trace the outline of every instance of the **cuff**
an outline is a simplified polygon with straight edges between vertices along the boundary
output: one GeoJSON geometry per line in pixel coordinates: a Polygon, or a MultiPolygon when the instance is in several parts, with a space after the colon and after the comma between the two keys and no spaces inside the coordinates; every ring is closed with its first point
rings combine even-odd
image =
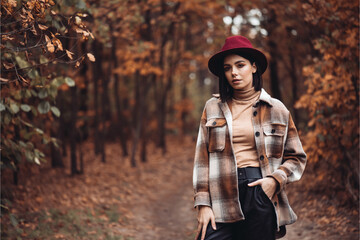
{"type": "Polygon", "coordinates": [[[195,194],[194,199],[195,200],[194,207],[201,205],[210,206],[211,208],[210,198],[210,194],[207,192],[199,192],[195,194]]]}
{"type": "Polygon", "coordinates": [[[277,192],[277,193],[281,191],[284,187],[287,181],[287,177],[286,173],[282,170],[280,169],[278,169],[272,173],[269,177],[273,177],[279,184],[279,188],[277,192]]]}

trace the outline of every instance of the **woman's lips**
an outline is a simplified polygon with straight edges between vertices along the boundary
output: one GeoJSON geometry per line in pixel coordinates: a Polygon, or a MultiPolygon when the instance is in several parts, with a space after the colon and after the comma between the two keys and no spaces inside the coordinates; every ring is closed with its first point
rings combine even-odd
{"type": "Polygon", "coordinates": [[[237,84],[241,82],[243,80],[238,79],[234,79],[233,81],[232,79],[232,83],[237,84]]]}

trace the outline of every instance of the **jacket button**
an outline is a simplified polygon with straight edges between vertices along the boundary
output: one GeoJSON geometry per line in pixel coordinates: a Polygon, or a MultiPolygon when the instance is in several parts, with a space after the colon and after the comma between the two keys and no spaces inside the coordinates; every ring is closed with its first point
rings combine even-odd
{"type": "Polygon", "coordinates": [[[273,129],[272,128],[271,133],[275,133],[275,129],[273,129]]]}
{"type": "Polygon", "coordinates": [[[216,125],[216,121],[215,120],[212,124],[214,127],[216,125]]]}
{"type": "Polygon", "coordinates": [[[257,111],[254,111],[253,114],[253,116],[256,116],[257,115],[257,111]]]}
{"type": "Polygon", "coordinates": [[[277,206],[277,202],[274,202],[274,205],[277,206]]]}
{"type": "Polygon", "coordinates": [[[260,157],[260,160],[264,160],[264,156],[262,154],[260,157]]]}
{"type": "Polygon", "coordinates": [[[255,134],[256,137],[259,137],[260,135],[261,134],[257,131],[255,134]]]}

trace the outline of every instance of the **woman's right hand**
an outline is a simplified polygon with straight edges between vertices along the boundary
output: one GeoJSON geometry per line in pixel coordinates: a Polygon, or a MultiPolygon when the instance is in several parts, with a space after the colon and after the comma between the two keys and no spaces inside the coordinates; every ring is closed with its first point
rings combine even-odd
{"type": "Polygon", "coordinates": [[[201,240],[204,240],[208,223],[211,221],[211,225],[214,230],[216,230],[215,218],[212,209],[208,206],[198,206],[198,223],[197,234],[195,240],[196,240],[200,237],[199,236],[201,232],[201,240]]]}

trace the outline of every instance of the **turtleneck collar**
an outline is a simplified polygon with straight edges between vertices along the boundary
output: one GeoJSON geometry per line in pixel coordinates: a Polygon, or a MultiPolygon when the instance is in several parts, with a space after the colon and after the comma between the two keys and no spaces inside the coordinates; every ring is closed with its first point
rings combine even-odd
{"type": "Polygon", "coordinates": [[[235,90],[234,88],[233,99],[237,102],[247,102],[251,101],[252,102],[258,98],[260,94],[260,91],[255,91],[254,87],[251,88],[247,90],[235,90]]]}

